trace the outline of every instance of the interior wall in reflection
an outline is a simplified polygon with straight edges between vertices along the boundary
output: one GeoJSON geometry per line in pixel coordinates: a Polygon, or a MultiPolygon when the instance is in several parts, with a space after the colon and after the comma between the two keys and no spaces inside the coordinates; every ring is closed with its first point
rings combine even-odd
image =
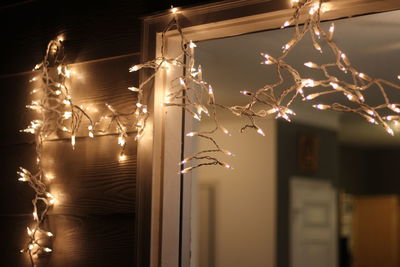
{"type": "MultiPolygon", "coordinates": [[[[191,267],[238,267],[256,266],[275,267],[275,257],[276,223],[275,219],[276,207],[276,121],[271,119],[259,125],[268,131],[268,135],[263,137],[256,133],[241,134],[239,130],[241,126],[240,121],[229,118],[231,114],[224,114],[224,125],[232,134],[228,139],[225,134],[217,134],[217,138],[220,142],[221,146],[235,152],[235,157],[224,159],[234,167],[233,171],[218,167],[201,168],[196,172],[193,186],[192,211],[192,256],[191,267]]],[[[207,145],[200,142],[199,147],[203,147],[207,145]]],[[[205,130],[208,125],[202,125],[205,130]]]]}

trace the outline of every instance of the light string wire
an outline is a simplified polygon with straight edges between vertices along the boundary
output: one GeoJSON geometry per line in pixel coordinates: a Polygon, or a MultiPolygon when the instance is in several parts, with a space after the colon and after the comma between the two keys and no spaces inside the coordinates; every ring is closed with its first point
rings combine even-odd
{"type": "Polygon", "coordinates": [[[29,240],[25,248],[21,249],[21,253],[28,253],[32,266],[35,266],[35,261],[42,253],[49,253],[53,251],[48,245],[54,238],[54,234],[43,227],[47,214],[51,208],[57,201],[54,195],[50,193],[49,184],[54,177],[53,173],[46,171],[42,163],[44,141],[57,140],[69,136],[73,150],[76,143],[76,137],[82,127],[84,118],[88,123],[87,133],[90,138],[110,134],[118,134],[118,143],[121,147],[118,158],[120,162],[128,159],[124,152],[127,144],[127,139],[132,132],[136,133],[135,139],[139,139],[143,132],[148,115],[147,107],[143,103],[143,94],[139,91],[138,100],[134,109],[128,112],[118,112],[111,104],[105,103],[107,113],[95,122],[88,113],[89,108],[82,105],[77,105],[73,102],[69,87],[67,85],[68,81],[74,73],[64,62],[65,57],[64,52],[63,37],[59,36],[58,38],[49,42],[43,61],[37,64],[33,69],[34,77],[29,81],[36,86],[30,93],[38,98],[25,107],[37,112],[41,118],[32,120],[29,126],[20,132],[34,134],[36,161],[36,172],[32,173],[22,166],[17,173],[19,182],[26,182],[34,190],[35,196],[32,201],[34,225],[26,227],[29,240]]]}
{"type": "Polygon", "coordinates": [[[356,113],[371,123],[382,126],[391,136],[395,133],[388,122],[393,121],[395,125],[399,125],[400,104],[391,102],[386,91],[387,87],[400,89],[400,85],[381,79],[372,77],[359,71],[351,65],[350,60],[334,41],[333,36],[335,27],[333,22],[326,32],[321,26],[321,14],[328,10],[320,0],[291,0],[295,12],[292,17],[282,25],[282,29],[294,24],[294,34],[291,40],[284,45],[282,54],[276,58],[262,52],[263,60],[262,64],[275,65],[278,78],[277,82],[266,85],[255,91],[240,91],[251,99],[244,106],[234,106],[230,108],[235,115],[247,117],[251,121],[240,130],[243,131],[247,128],[255,128],[259,134],[265,135],[257,125],[255,119],[265,117],[271,114],[275,114],[276,118],[283,118],[290,122],[290,116],[295,115],[294,111],[289,108],[296,98],[301,98],[305,101],[315,99],[323,95],[336,94],[343,94],[346,104],[336,102],[332,104],[317,104],[313,106],[317,109],[356,113]],[[305,67],[320,70],[325,78],[321,80],[315,80],[308,78],[302,78],[299,70],[288,64],[285,60],[294,47],[307,35],[310,34],[314,49],[320,53],[324,52],[320,43],[324,41],[334,56],[335,61],[319,65],[312,62],[304,62],[305,67]],[[385,103],[373,106],[366,103],[365,93],[374,87],[378,89],[385,103]],[[284,79],[284,73],[288,73],[292,80],[293,84],[285,89],[279,90],[289,79],[284,79]],[[345,75],[347,75],[347,79],[341,79],[331,73],[336,69],[345,75]],[[309,89],[313,89],[313,93],[305,94],[309,89]],[[300,20],[306,15],[303,24],[300,20]],[[260,105],[265,107],[260,109],[260,105]]]}
{"type": "MultiPolygon", "coordinates": [[[[191,137],[195,136],[207,141],[211,146],[211,148],[200,151],[184,159],[180,164],[186,164],[193,163],[193,165],[183,169],[180,173],[186,173],[192,170],[200,167],[213,165],[222,166],[228,169],[233,169],[230,165],[218,159],[217,154],[224,154],[233,157],[233,153],[222,148],[212,135],[219,130],[228,135],[230,135],[229,131],[221,125],[217,118],[217,107],[228,108],[221,105],[217,104],[212,86],[203,80],[202,67],[195,64],[194,51],[196,46],[192,41],[187,39],[183,32],[178,19],[179,10],[176,8],[171,8],[172,18],[161,33],[162,40],[161,47],[161,55],[152,60],[131,67],[130,71],[138,71],[142,69],[149,69],[153,70],[152,74],[142,83],[137,87],[130,87],[131,90],[137,92],[141,96],[145,87],[160,71],[165,71],[167,74],[174,69],[184,73],[179,77],[171,81],[171,85],[165,97],[164,107],[177,107],[181,108],[196,120],[201,121],[205,115],[212,120],[213,125],[210,130],[186,133],[186,136],[191,137]],[[178,32],[180,40],[179,53],[177,57],[168,57],[167,52],[167,32],[174,30],[178,32]]],[[[139,97],[139,104],[141,105],[141,98],[139,97]]]]}
{"type": "Polygon", "coordinates": [[[61,35],[55,40],[49,41],[43,61],[36,65],[33,70],[35,76],[29,81],[36,86],[30,93],[38,99],[32,101],[26,108],[36,111],[39,115],[41,119],[32,120],[29,126],[21,131],[27,133],[33,134],[35,142],[36,162],[36,168],[35,172],[31,172],[21,166],[18,172],[20,182],[25,182],[33,189],[35,196],[32,201],[33,207],[33,225],[27,227],[28,242],[21,252],[28,253],[32,266],[35,266],[35,261],[40,255],[52,252],[52,248],[50,248],[54,234],[47,229],[44,225],[49,211],[57,201],[55,197],[50,193],[49,184],[55,176],[50,172],[46,172],[43,162],[43,147],[44,141],[62,136],[66,133],[70,135],[72,147],[75,147],[75,138],[84,117],[92,125],[92,120],[86,112],[81,107],[73,104],[69,89],[66,83],[71,74],[71,70],[64,64],[64,54],[63,39],[61,35]]]}

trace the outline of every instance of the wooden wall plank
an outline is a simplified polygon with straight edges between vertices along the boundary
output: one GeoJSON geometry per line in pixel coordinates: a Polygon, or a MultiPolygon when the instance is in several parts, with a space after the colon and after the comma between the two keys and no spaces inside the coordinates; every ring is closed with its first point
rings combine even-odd
{"type": "MultiPolygon", "coordinates": [[[[59,200],[50,213],[55,214],[91,215],[96,214],[134,213],[135,209],[136,179],[136,143],[133,137],[128,141],[125,153],[127,157],[126,161],[119,162],[118,157],[120,149],[116,136],[104,136],[96,138],[78,138],[73,151],[69,140],[52,141],[45,143],[44,150],[43,166],[45,171],[54,175],[54,179],[50,182],[50,191],[59,200]]],[[[1,153],[8,156],[4,158],[4,163],[1,174],[2,184],[0,191],[1,214],[24,214],[32,212],[31,200],[33,196],[32,191],[28,185],[17,181],[16,172],[21,165],[31,171],[35,170],[35,157],[33,145],[6,146],[0,149],[1,153]]]]}

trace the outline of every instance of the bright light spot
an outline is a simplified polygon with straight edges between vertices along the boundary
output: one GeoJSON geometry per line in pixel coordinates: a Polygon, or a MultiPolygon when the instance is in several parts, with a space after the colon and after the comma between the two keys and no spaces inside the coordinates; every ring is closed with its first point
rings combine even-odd
{"type": "Polygon", "coordinates": [[[122,155],[119,155],[119,161],[121,162],[126,160],[127,158],[128,157],[124,154],[120,154],[122,155]]]}

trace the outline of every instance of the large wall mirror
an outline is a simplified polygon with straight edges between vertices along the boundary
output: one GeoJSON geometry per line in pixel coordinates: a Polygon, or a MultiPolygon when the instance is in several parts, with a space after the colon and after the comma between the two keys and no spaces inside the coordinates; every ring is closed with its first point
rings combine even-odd
{"type": "MultiPolygon", "coordinates": [[[[190,205],[191,251],[190,267],[199,267],[391,267],[400,266],[400,181],[397,170],[400,153],[400,129],[394,124],[395,136],[391,136],[381,127],[370,124],[355,114],[316,110],[312,106],[317,103],[346,101],[343,96],[334,94],[309,101],[296,100],[292,109],[297,113],[290,122],[272,117],[259,121],[266,135],[261,136],[251,130],[240,134],[241,119],[222,109],[219,116],[222,123],[232,134],[229,138],[222,134],[215,136],[222,146],[233,152],[236,156],[225,160],[233,165],[233,170],[211,167],[197,169],[192,174],[190,205]]],[[[196,61],[204,67],[204,78],[214,86],[216,98],[225,105],[246,103],[247,98],[238,91],[256,89],[277,79],[274,67],[261,64],[260,52],[279,55],[285,42],[290,39],[294,29],[290,28],[276,29],[231,37],[197,42],[196,61]]],[[[350,59],[355,67],[372,76],[398,83],[397,77],[400,73],[400,11],[391,11],[337,20],[334,39],[350,59]]],[[[331,61],[329,52],[321,54],[315,51],[309,38],[305,37],[286,60],[301,71],[303,76],[317,79],[320,71],[307,68],[304,63],[310,61],[320,63],[331,61]]],[[[186,142],[185,151],[201,150],[207,144],[200,142],[186,142]]],[[[372,90],[367,96],[370,103],[381,102],[380,95],[372,90]]],[[[388,92],[393,101],[400,104],[400,91],[393,90],[388,92]]],[[[186,131],[207,129],[209,123],[205,120],[186,131]]],[[[328,28],[331,22],[323,22],[321,27],[328,28]]]]}

